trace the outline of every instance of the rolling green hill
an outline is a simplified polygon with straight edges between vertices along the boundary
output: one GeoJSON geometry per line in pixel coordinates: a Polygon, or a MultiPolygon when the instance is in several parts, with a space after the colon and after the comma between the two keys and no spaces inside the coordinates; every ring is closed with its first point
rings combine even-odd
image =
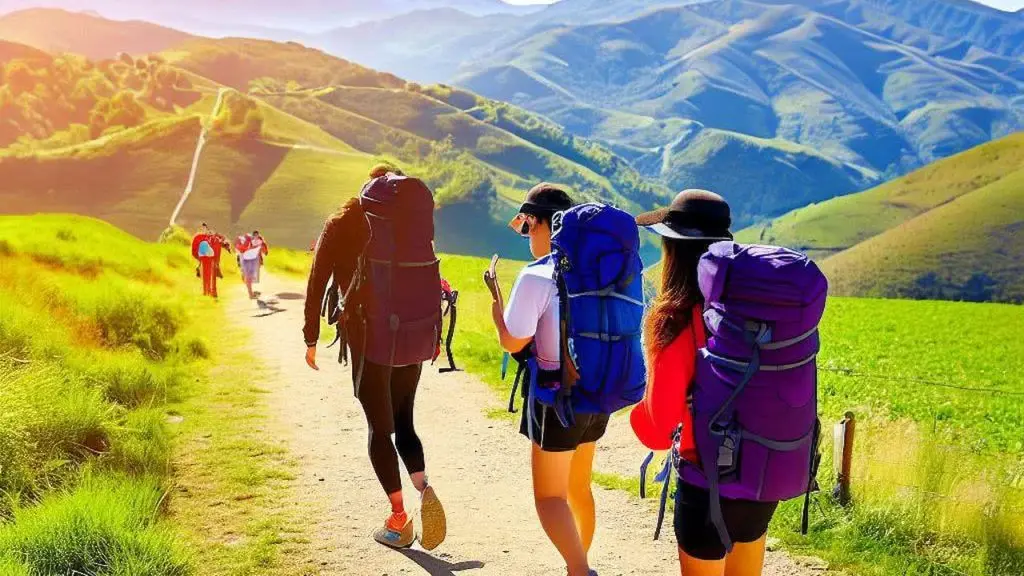
{"type": "Polygon", "coordinates": [[[818,259],[829,277],[834,293],[846,295],[1018,302],[1024,301],[1024,182],[1024,133],[1018,133],[941,161],[875,189],[803,208],[760,226],[751,227],[737,234],[740,241],[778,244],[802,249],[818,259]]]}
{"type": "Polygon", "coordinates": [[[825,260],[821,267],[830,279],[833,292],[838,294],[895,297],[1024,303],[1024,167],[1003,178],[955,199],[825,260]]]}

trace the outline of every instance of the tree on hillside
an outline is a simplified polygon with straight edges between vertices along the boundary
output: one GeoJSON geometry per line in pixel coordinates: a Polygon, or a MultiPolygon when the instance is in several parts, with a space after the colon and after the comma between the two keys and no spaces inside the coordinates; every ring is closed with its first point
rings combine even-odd
{"type": "Polygon", "coordinates": [[[138,102],[134,93],[129,91],[121,91],[114,96],[110,101],[110,109],[107,116],[107,122],[108,126],[117,126],[132,127],[141,124],[145,119],[145,110],[138,102]]]}
{"type": "Polygon", "coordinates": [[[226,94],[220,111],[213,121],[212,127],[215,132],[224,135],[257,138],[262,134],[264,116],[256,101],[243,94],[232,91],[226,94]]]}
{"type": "Polygon", "coordinates": [[[6,82],[10,87],[15,95],[32,91],[36,83],[35,76],[32,70],[26,62],[19,60],[13,60],[5,69],[6,82]]]}

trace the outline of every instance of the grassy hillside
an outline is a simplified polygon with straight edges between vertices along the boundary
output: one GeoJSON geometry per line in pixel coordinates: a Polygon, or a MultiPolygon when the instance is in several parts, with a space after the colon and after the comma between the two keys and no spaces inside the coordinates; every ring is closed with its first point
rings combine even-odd
{"type": "Polygon", "coordinates": [[[224,85],[244,91],[248,90],[253,81],[264,78],[279,82],[282,88],[292,81],[303,87],[320,87],[334,85],[378,87],[403,87],[404,81],[392,75],[378,72],[336,57],[297,44],[233,38],[215,40],[204,38],[196,38],[165,52],[168,61],[204,77],[212,79],[224,85]]]}
{"type": "Polygon", "coordinates": [[[822,262],[836,294],[1017,302],[1024,300],[1024,268],[1020,267],[1023,236],[1019,233],[1024,212],[1021,168],[1024,164],[1024,133],[1019,133],[951,157],[874,189],[799,209],[767,224],[746,229],[738,234],[739,241],[780,244],[806,251],[822,262]]]}
{"type": "Polygon", "coordinates": [[[0,547],[0,570],[5,574],[125,574],[183,576],[194,573],[188,554],[163,517],[171,449],[165,406],[176,399],[210,350],[196,327],[196,305],[183,289],[183,281],[191,278],[191,261],[182,247],[147,245],[107,224],[75,216],[1,217],[0,226],[0,406],[0,547]]]}
{"type": "Polygon", "coordinates": [[[1024,168],[1001,179],[955,199],[825,260],[821,266],[830,279],[835,294],[938,299],[954,299],[1024,303],[1024,198],[1024,168]]]}
{"type": "Polygon", "coordinates": [[[801,208],[765,224],[751,227],[740,232],[737,237],[744,242],[760,241],[794,247],[818,256],[836,253],[939,206],[996,181],[1019,169],[1024,163],[1024,133],[1018,133],[940,161],[870,190],[801,208]]]}

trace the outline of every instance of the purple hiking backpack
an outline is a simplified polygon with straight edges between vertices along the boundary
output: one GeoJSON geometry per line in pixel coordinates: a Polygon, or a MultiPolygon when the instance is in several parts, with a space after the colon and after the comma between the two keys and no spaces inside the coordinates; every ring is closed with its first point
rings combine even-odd
{"type": "MultiPolygon", "coordinates": [[[[784,248],[721,242],[712,245],[698,265],[699,285],[705,300],[704,317],[708,345],[699,351],[691,394],[694,430],[700,465],[672,457],[681,480],[710,491],[710,517],[727,551],[733,548],[722,514],[720,497],[772,503],[804,496],[803,531],[807,531],[809,494],[817,488],[815,478],[820,457],[818,452],[817,383],[816,357],[820,345],[818,326],[825,307],[828,285],[823,273],[806,255],[784,248]]],[[[659,479],[665,482],[662,501],[668,494],[668,464],[659,479]]]]}
{"type": "Polygon", "coordinates": [[[433,213],[434,207],[433,194],[421,180],[389,173],[368,182],[361,191],[360,202],[369,224],[370,239],[361,259],[362,281],[369,283],[363,313],[366,326],[364,358],[376,364],[386,366],[404,366],[420,363],[434,358],[440,341],[441,315],[441,285],[438,259],[433,250],[434,228],[433,213]]]}

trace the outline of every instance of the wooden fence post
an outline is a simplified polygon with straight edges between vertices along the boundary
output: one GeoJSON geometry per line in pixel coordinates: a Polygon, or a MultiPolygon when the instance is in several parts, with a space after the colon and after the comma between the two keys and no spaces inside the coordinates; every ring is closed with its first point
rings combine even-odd
{"type": "Polygon", "coordinates": [[[851,500],[851,478],[855,428],[855,417],[853,412],[847,411],[843,420],[834,425],[833,433],[834,439],[833,466],[836,479],[836,485],[832,496],[843,506],[847,506],[851,500]]]}

